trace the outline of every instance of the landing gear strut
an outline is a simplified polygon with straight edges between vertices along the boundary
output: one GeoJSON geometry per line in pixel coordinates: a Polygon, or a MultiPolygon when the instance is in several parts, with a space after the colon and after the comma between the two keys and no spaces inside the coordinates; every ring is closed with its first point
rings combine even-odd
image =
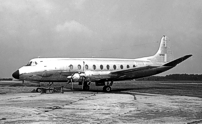
{"type": "Polygon", "coordinates": [[[90,87],[90,82],[83,82],[83,90],[85,91],[89,91],[90,87]]]}
{"type": "Polygon", "coordinates": [[[111,92],[111,86],[113,85],[113,81],[112,80],[109,84],[108,80],[106,84],[103,88],[103,91],[106,92],[111,92]]]}

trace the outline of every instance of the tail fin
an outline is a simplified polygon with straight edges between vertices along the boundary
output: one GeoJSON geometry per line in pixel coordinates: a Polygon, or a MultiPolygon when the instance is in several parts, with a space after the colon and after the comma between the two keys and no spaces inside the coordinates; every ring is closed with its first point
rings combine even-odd
{"type": "Polygon", "coordinates": [[[164,35],[161,39],[160,46],[156,54],[149,59],[153,61],[156,62],[161,62],[166,63],[167,61],[167,37],[164,35]]]}

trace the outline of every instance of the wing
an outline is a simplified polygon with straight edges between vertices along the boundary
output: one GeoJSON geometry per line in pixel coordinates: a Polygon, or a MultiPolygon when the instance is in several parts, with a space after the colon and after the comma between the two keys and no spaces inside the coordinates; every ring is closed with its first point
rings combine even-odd
{"type": "Polygon", "coordinates": [[[149,69],[156,68],[160,66],[142,66],[140,67],[136,67],[129,69],[120,70],[116,71],[112,71],[111,74],[115,74],[122,75],[133,72],[146,70],[149,69]]]}

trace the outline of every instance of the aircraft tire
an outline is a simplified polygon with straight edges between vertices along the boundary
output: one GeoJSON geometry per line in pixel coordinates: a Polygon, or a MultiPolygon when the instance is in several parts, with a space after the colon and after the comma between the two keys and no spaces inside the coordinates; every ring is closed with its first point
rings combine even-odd
{"type": "Polygon", "coordinates": [[[51,89],[50,88],[49,93],[54,93],[54,91],[55,90],[51,89]]]}
{"type": "Polygon", "coordinates": [[[86,90],[89,91],[90,87],[88,86],[86,86],[86,90]]]}
{"type": "Polygon", "coordinates": [[[36,92],[41,93],[42,92],[40,88],[38,88],[37,87],[36,92]]]}
{"type": "Polygon", "coordinates": [[[106,86],[104,86],[103,89],[104,93],[106,90],[106,86]]]}
{"type": "Polygon", "coordinates": [[[111,87],[109,86],[104,86],[103,89],[104,92],[111,92],[111,87]]]}
{"type": "Polygon", "coordinates": [[[40,92],[40,89],[38,88],[37,87],[36,92],[40,92]]]}
{"type": "Polygon", "coordinates": [[[84,85],[83,88],[84,91],[89,91],[90,87],[88,85],[84,85]]]}
{"type": "Polygon", "coordinates": [[[41,89],[41,94],[46,93],[46,89],[41,88],[43,89],[41,89]]]}

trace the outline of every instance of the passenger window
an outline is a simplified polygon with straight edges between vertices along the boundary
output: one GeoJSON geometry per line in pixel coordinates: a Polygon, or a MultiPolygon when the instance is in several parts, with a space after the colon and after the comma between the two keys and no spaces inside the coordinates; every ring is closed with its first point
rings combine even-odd
{"type": "Polygon", "coordinates": [[[103,65],[100,65],[100,69],[102,70],[103,69],[103,65]]]}
{"type": "Polygon", "coordinates": [[[79,63],[78,67],[79,71],[81,69],[81,65],[79,63]]]}
{"type": "Polygon", "coordinates": [[[93,69],[95,70],[96,69],[96,65],[93,65],[93,69]]]}
{"type": "Polygon", "coordinates": [[[88,70],[88,65],[85,65],[85,69],[88,70]]]}
{"type": "Polygon", "coordinates": [[[116,65],[113,65],[114,70],[116,70],[116,65]]]}
{"type": "Polygon", "coordinates": [[[106,66],[109,71],[110,67],[110,66],[108,65],[106,66]]]}
{"type": "Polygon", "coordinates": [[[73,65],[71,65],[73,64],[69,65],[69,67],[72,71],[73,68],[73,65]]]}
{"type": "Polygon", "coordinates": [[[129,64],[128,66],[127,64],[127,68],[130,68],[129,64]]]}
{"type": "Polygon", "coordinates": [[[120,68],[123,69],[123,65],[120,65],[120,68]]]}

